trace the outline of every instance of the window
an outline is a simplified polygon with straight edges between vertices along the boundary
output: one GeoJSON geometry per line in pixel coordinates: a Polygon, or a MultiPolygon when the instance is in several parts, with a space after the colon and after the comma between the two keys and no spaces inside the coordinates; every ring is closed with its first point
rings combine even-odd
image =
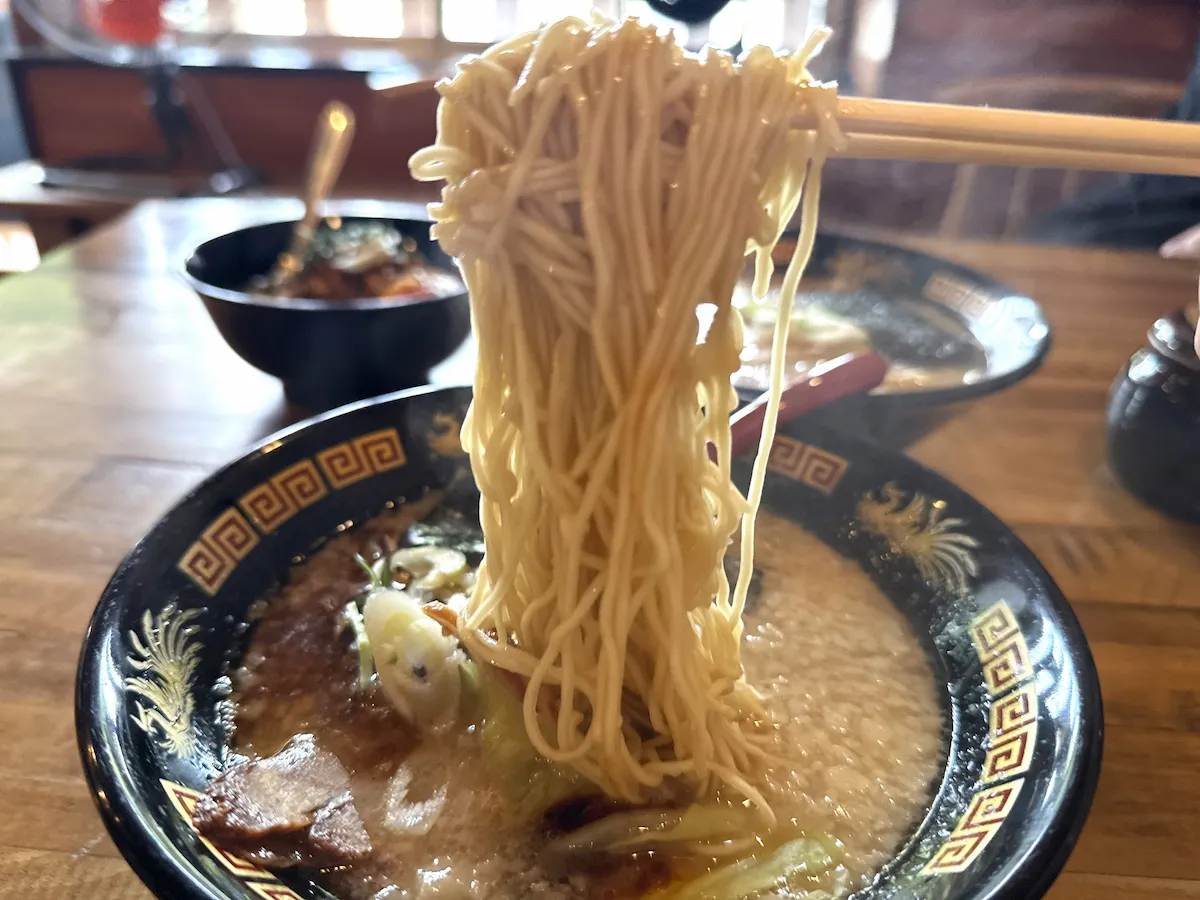
{"type": "Polygon", "coordinates": [[[714,16],[708,25],[708,43],[715,47],[722,49],[728,49],[737,46],[741,41],[745,25],[746,7],[747,0],[732,0],[714,16]]]}
{"type": "Polygon", "coordinates": [[[799,46],[812,28],[823,23],[827,0],[733,0],[708,23],[694,26],[680,25],[652,11],[647,0],[169,0],[170,19],[183,36],[218,38],[231,33],[279,37],[341,38],[351,42],[429,42],[479,46],[567,14],[586,16],[594,8],[613,16],[634,15],[646,22],[674,31],[679,42],[694,49],[708,43],[724,49],[763,43],[779,48],[799,46]]]}
{"type": "Polygon", "coordinates": [[[348,37],[385,39],[402,37],[405,32],[405,12],[403,3],[390,3],[377,0],[325,0],[325,15],[328,28],[331,34],[348,37]]]}
{"type": "MultiPolygon", "coordinates": [[[[785,0],[746,0],[746,6],[742,37],[743,44],[747,46],[762,45],[780,49],[787,45],[785,26],[787,10],[785,0]]],[[[807,10],[800,10],[799,7],[807,7],[803,3],[794,5],[807,21],[807,10]]]]}
{"type": "Polygon", "coordinates": [[[232,11],[232,23],[235,30],[242,33],[269,36],[301,36],[308,32],[307,3],[303,0],[234,0],[232,11]]]}
{"type": "Polygon", "coordinates": [[[447,40],[457,43],[489,43],[495,41],[501,34],[500,8],[501,4],[495,0],[441,0],[440,31],[447,40]]]}
{"type": "Polygon", "coordinates": [[[550,21],[570,15],[587,17],[595,4],[586,0],[516,0],[516,19],[514,31],[529,29],[550,21]]]}

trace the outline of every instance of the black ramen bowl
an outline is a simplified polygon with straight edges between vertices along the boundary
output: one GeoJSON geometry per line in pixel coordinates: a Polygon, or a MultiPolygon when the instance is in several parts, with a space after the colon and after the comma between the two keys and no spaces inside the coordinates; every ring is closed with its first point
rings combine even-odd
{"type": "MultiPolygon", "coordinates": [[[[123,562],[102,595],[83,644],[76,691],[77,734],[87,779],[109,832],[133,868],[159,897],[174,900],[325,898],[331,895],[300,872],[275,875],[215,849],[197,836],[187,812],[200,791],[223,768],[230,711],[226,673],[246,646],[248,606],[288,577],[291,564],[352,524],[451,483],[468,486],[453,499],[469,510],[474,499],[456,432],[471,395],[465,389],[424,389],[357,404],[284,431],[209,478],[165,515],[123,562]]],[[[1099,773],[1102,741],[1101,695],[1089,648],[1072,611],[1036,558],[1000,521],[956,487],[901,455],[800,419],[778,438],[771,456],[764,506],[812,531],[834,551],[857,562],[907,619],[929,657],[943,704],[945,765],[926,815],[859,900],[905,897],[1023,900],[1040,897],[1063,866],[1087,815],[1099,773]]]]}
{"type": "MultiPolygon", "coordinates": [[[[389,297],[331,301],[307,298],[277,298],[243,290],[253,277],[267,273],[288,244],[294,221],[262,224],[236,230],[201,243],[184,262],[184,278],[202,299],[220,333],[232,349],[249,364],[281,380],[288,400],[311,413],[426,383],[430,368],[447,358],[470,334],[470,317],[466,288],[431,297],[389,297]]],[[[457,274],[456,265],[430,237],[430,223],[411,219],[345,216],[338,219],[342,225],[383,223],[416,240],[420,254],[433,265],[457,274]]]]}
{"type": "MultiPolygon", "coordinates": [[[[850,398],[813,413],[812,419],[887,446],[903,447],[958,413],[967,402],[1008,387],[1035,372],[1049,351],[1052,332],[1039,306],[1032,299],[975,270],[905,248],[832,233],[820,233],[796,297],[797,308],[809,304],[860,328],[869,338],[873,349],[893,365],[887,381],[868,395],[850,398]]],[[[739,392],[745,400],[759,394],[767,386],[758,371],[739,372],[739,392]]],[[[747,341],[754,339],[753,326],[747,326],[747,341]]],[[[776,272],[775,287],[782,278],[782,266],[776,272]]]]}

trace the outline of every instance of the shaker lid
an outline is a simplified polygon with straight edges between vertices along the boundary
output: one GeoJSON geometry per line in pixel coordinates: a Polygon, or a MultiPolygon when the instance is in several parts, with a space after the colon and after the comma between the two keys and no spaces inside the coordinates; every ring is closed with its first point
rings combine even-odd
{"type": "Polygon", "coordinates": [[[1160,354],[1180,364],[1200,371],[1200,360],[1195,352],[1196,316],[1195,310],[1190,308],[1178,310],[1157,320],[1149,330],[1148,336],[1151,346],[1160,354]]]}

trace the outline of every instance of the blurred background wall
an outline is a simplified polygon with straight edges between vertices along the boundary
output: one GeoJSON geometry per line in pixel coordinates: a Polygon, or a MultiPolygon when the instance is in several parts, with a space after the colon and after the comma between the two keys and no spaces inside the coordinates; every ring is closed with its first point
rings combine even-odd
{"type": "MultiPolygon", "coordinates": [[[[411,152],[432,139],[435,96],[430,81],[446,73],[463,53],[550,16],[589,8],[577,0],[170,0],[165,7],[175,33],[161,59],[180,68],[175,86],[187,108],[226,149],[261,172],[269,189],[294,190],[301,177],[314,116],[327,100],[340,97],[358,113],[359,132],[342,182],[343,192],[385,197],[422,191],[409,181],[405,161],[411,152]]],[[[1135,115],[1156,115],[1172,102],[1192,64],[1200,22],[1200,4],[1192,0],[733,0],[710,24],[678,29],[680,40],[692,47],[710,43],[735,50],[758,41],[793,49],[816,24],[829,23],[837,35],[815,66],[818,76],[837,79],[848,94],[1135,115]]],[[[2,0],[7,84],[0,84],[0,165],[26,155],[47,166],[74,166],[94,157],[161,157],[165,141],[146,101],[147,79],[117,43],[97,35],[79,11],[88,0],[2,0]],[[21,14],[23,9],[58,28],[50,41],[21,14]]],[[[1102,176],[984,167],[834,161],[827,176],[827,224],[912,229],[966,236],[1015,235],[1036,213],[1101,181],[1102,176]]],[[[37,168],[0,169],[0,215],[31,215],[29,184],[37,168]]],[[[46,245],[78,231],[122,204],[109,197],[65,228],[42,228],[46,245]]],[[[598,0],[604,11],[654,17],[644,0],[598,0]]],[[[212,166],[205,154],[195,149],[171,167],[182,175],[212,166]]]]}

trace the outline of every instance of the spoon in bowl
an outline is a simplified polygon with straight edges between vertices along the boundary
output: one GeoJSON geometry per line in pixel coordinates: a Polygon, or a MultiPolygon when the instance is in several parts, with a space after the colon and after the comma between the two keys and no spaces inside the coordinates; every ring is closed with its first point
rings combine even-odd
{"type": "Polygon", "coordinates": [[[324,107],[319,117],[310,156],[303,197],[305,206],[303,216],[294,227],[289,245],[276,261],[266,279],[268,289],[277,289],[286,285],[302,272],[308,259],[308,251],[314,237],[324,202],[334,187],[341,172],[355,131],[355,118],[351,109],[341,102],[333,101],[324,107]]]}

